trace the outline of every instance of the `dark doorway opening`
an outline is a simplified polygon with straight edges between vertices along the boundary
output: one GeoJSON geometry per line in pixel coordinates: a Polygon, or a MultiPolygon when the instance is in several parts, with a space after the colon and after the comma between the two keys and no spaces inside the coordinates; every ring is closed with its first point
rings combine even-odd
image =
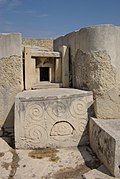
{"type": "Polygon", "coordinates": [[[40,67],[40,81],[49,81],[49,67],[40,67]]]}

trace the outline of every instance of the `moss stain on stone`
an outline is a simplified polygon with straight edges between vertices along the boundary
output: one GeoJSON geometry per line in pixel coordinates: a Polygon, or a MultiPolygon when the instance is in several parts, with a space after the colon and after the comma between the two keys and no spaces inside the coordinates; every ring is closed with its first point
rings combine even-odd
{"type": "Polygon", "coordinates": [[[58,151],[58,150],[51,148],[41,148],[41,149],[30,151],[32,152],[29,152],[28,156],[34,158],[34,159],[38,159],[49,158],[50,161],[56,162],[60,159],[59,158],[56,154],[58,151]]]}
{"type": "Polygon", "coordinates": [[[70,179],[74,178],[78,178],[79,176],[79,179],[82,179],[82,175],[90,170],[90,168],[89,168],[85,165],[80,165],[74,168],[70,167],[62,169],[61,169],[57,172],[54,174],[54,179],[69,179],[72,178],[70,179]]]}
{"type": "Polygon", "coordinates": [[[11,169],[8,179],[14,179],[14,176],[16,172],[18,167],[19,167],[19,164],[18,163],[20,159],[18,155],[15,150],[11,150],[11,152],[13,155],[11,165],[11,169]]]}
{"type": "Polygon", "coordinates": [[[2,157],[6,154],[4,152],[0,152],[0,157],[2,157]]]}
{"type": "Polygon", "coordinates": [[[7,170],[8,170],[9,166],[11,166],[11,163],[3,162],[1,166],[7,170]]]}

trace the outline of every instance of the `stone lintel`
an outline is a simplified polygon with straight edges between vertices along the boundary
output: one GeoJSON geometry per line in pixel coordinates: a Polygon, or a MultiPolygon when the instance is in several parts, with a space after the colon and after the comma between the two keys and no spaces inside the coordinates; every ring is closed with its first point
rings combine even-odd
{"type": "Polygon", "coordinates": [[[61,54],[58,52],[50,52],[36,51],[31,51],[31,56],[34,57],[46,57],[57,58],[61,58],[61,54]]]}

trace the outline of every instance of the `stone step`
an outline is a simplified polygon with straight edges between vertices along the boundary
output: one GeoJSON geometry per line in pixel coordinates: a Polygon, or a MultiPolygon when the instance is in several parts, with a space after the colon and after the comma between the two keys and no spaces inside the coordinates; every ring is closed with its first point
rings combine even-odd
{"type": "Polygon", "coordinates": [[[32,86],[33,91],[35,89],[43,89],[54,88],[58,88],[62,87],[62,83],[55,83],[45,82],[42,82],[38,83],[32,86]]]}
{"type": "Polygon", "coordinates": [[[120,179],[120,178],[116,178],[112,176],[111,175],[110,173],[104,165],[101,165],[99,168],[95,169],[89,171],[84,174],[83,175],[83,179],[120,179]]]}
{"type": "Polygon", "coordinates": [[[97,156],[100,160],[105,165],[112,175],[116,177],[120,177],[120,119],[99,119],[91,118],[90,120],[89,127],[89,131],[90,145],[93,150],[97,156]]]}

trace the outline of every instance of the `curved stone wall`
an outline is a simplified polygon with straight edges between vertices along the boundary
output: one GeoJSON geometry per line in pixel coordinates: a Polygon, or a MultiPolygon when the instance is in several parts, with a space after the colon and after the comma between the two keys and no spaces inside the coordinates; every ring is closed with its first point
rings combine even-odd
{"type": "Polygon", "coordinates": [[[118,101],[114,100],[113,102],[112,98],[119,99],[120,87],[120,49],[119,51],[120,43],[120,27],[107,24],[103,25],[98,25],[81,29],[78,31],[71,33],[59,38],[54,41],[54,49],[58,51],[61,45],[67,45],[70,49],[70,59],[72,68],[71,69],[73,87],[89,90],[93,90],[94,94],[95,102],[95,113],[98,118],[120,118],[120,113],[118,109],[116,115],[114,112],[114,107],[119,109],[120,106],[118,101]],[[104,106],[104,110],[102,107],[100,106],[104,106]],[[114,98],[113,96],[114,93],[114,98]]]}

